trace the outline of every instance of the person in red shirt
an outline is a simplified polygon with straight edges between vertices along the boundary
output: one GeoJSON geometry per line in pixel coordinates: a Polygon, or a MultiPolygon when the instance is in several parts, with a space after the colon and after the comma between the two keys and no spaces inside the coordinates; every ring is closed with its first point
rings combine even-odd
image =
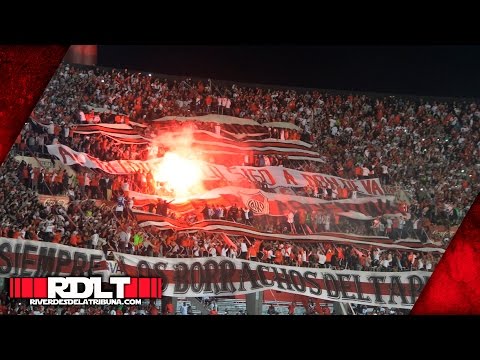
{"type": "Polygon", "coordinates": [[[292,302],[288,307],[288,314],[290,315],[294,315],[294,311],[296,306],[295,303],[296,302],[292,302]]]}
{"type": "Polygon", "coordinates": [[[71,236],[70,239],[70,245],[73,246],[78,246],[80,243],[81,242],[77,231],[74,231],[71,236]]]}
{"type": "Polygon", "coordinates": [[[213,99],[212,99],[211,95],[208,95],[205,100],[205,101],[207,108],[207,112],[210,112],[210,109],[212,102],[213,99]]]}
{"type": "Polygon", "coordinates": [[[150,311],[150,315],[154,315],[155,316],[159,314],[157,307],[153,305],[151,305],[150,311]]]}
{"type": "Polygon", "coordinates": [[[0,315],[6,315],[8,314],[8,310],[6,306],[2,303],[0,301],[0,315]]]}
{"type": "Polygon", "coordinates": [[[30,177],[29,171],[27,166],[26,165],[23,169],[22,174],[22,178],[25,186],[28,186],[29,175],[30,177]]]}
{"type": "Polygon", "coordinates": [[[80,190],[81,195],[83,196],[85,193],[85,178],[84,174],[80,172],[81,173],[77,174],[77,179],[80,190]]]}
{"type": "Polygon", "coordinates": [[[278,265],[279,265],[283,264],[283,260],[284,261],[282,252],[280,248],[276,248],[278,249],[275,252],[275,256],[274,263],[278,265]]]}
{"type": "Polygon", "coordinates": [[[20,237],[20,232],[18,228],[15,228],[14,232],[12,237],[15,239],[21,238],[20,237]]]}
{"type": "Polygon", "coordinates": [[[170,303],[167,303],[165,311],[166,315],[173,315],[174,313],[174,308],[172,302],[168,302],[170,303]]]}
{"type": "Polygon", "coordinates": [[[57,231],[54,236],[52,242],[53,243],[57,243],[57,244],[61,242],[62,238],[61,237],[61,231],[57,231]]]}

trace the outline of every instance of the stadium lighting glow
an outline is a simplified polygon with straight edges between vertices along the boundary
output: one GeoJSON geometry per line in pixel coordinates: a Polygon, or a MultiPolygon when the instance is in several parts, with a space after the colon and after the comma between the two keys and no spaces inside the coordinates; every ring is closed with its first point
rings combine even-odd
{"type": "Polygon", "coordinates": [[[155,181],[163,183],[166,189],[174,192],[174,197],[185,197],[197,193],[203,186],[203,177],[202,164],[199,160],[186,158],[181,155],[174,152],[166,152],[162,161],[154,172],[153,175],[155,181]]]}
{"type": "Polygon", "coordinates": [[[153,75],[150,73],[147,75],[150,77],[153,75]]]}

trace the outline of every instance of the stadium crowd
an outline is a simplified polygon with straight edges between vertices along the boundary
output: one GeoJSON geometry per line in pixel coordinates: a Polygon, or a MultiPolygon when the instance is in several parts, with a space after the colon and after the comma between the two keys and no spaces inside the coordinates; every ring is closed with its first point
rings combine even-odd
{"type": "MultiPolygon", "coordinates": [[[[81,67],[66,64],[60,67],[31,116],[39,121],[28,122],[19,136],[11,155],[21,154],[47,157],[44,145],[58,142],[105,160],[124,159],[146,159],[148,145],[125,145],[99,134],[91,136],[69,133],[72,125],[89,122],[127,123],[131,121],[148,125],[153,119],[170,115],[185,116],[219,113],[254,119],[260,123],[273,122],[289,122],[300,127],[301,131],[270,129],[271,137],[305,140],[312,143],[327,161],[323,163],[288,162],[283,165],[350,178],[379,177],[384,186],[398,185],[411,196],[406,218],[378,218],[371,222],[353,221],[326,212],[289,214],[285,219],[253,216],[248,210],[238,209],[238,216],[233,220],[251,224],[264,231],[283,233],[302,233],[330,231],[370,235],[386,235],[395,240],[410,237],[423,240],[436,235],[430,231],[430,224],[440,224],[449,227],[460,222],[478,190],[478,168],[475,160],[480,144],[480,133],[476,120],[480,115],[475,103],[413,100],[394,97],[371,97],[363,95],[336,95],[313,91],[280,90],[232,85],[217,85],[210,81],[172,81],[141,73],[81,67]],[[85,103],[106,108],[105,112],[90,115],[85,103]]],[[[233,248],[217,236],[200,232],[190,239],[168,231],[140,228],[131,213],[132,200],[122,195],[129,190],[148,192],[152,174],[144,173],[122,177],[73,166],[77,175],[68,175],[66,171],[53,172],[24,163],[15,162],[12,156],[1,169],[1,188],[0,223],[3,236],[55,242],[75,246],[116,250],[145,255],[182,257],[227,255],[291,265],[359,269],[419,269],[432,270],[440,257],[434,253],[382,251],[374,247],[360,248],[346,244],[334,246],[328,243],[280,243],[232,237],[233,248]],[[69,196],[70,202],[68,206],[38,204],[36,200],[37,193],[69,196]],[[121,197],[123,211],[115,212],[111,207],[94,200],[117,200],[121,197]]],[[[216,207],[204,210],[204,218],[222,218],[228,216],[230,209],[216,207]]],[[[147,206],[144,210],[174,217],[166,205],[160,203],[147,206]]],[[[301,195],[333,198],[335,192],[326,190],[316,194],[310,187],[301,195]]],[[[153,136],[150,127],[137,129],[145,137],[153,136]]],[[[201,123],[194,126],[214,131],[212,124],[201,123]]],[[[191,223],[199,218],[182,219],[191,223]]]]}
{"type": "MultiPolygon", "coordinates": [[[[151,121],[166,116],[194,116],[214,113],[252,119],[260,123],[279,122],[290,123],[301,130],[269,128],[270,138],[297,139],[311,143],[326,162],[293,161],[281,156],[255,157],[251,166],[278,165],[299,170],[324,173],[350,179],[379,178],[385,189],[402,189],[408,196],[408,208],[403,217],[380,216],[371,221],[354,220],[337,216],[332,212],[295,212],[283,217],[255,216],[249,209],[219,206],[205,207],[196,214],[179,218],[163,200],[144,206],[142,210],[189,223],[204,219],[224,219],[251,225],[264,232],[290,234],[333,232],[388,237],[393,240],[418,239],[424,243],[443,241],[444,246],[451,239],[448,230],[461,222],[480,189],[480,165],[476,160],[480,151],[480,110],[475,102],[459,100],[430,100],[391,96],[343,95],[313,90],[288,90],[187,79],[171,80],[148,74],[63,64],[58,70],[19,136],[8,158],[0,169],[0,234],[5,237],[36,240],[102,250],[107,254],[117,251],[140,255],[180,258],[226,256],[283,265],[323,268],[379,271],[434,270],[441,256],[438,252],[384,250],[380,247],[318,241],[264,241],[238,236],[228,236],[228,243],[222,235],[202,232],[188,235],[168,230],[140,227],[133,214],[133,199],[127,196],[129,190],[152,194],[157,191],[151,173],[141,172],[128,176],[116,176],[74,165],[74,173],[63,170],[51,170],[14,159],[16,154],[54,160],[46,150],[45,145],[60,143],[103,160],[146,160],[151,152],[148,144],[124,144],[102,134],[86,135],[72,134],[71,128],[77,124],[96,123],[130,124],[146,139],[158,134],[151,121]],[[68,205],[38,202],[38,194],[68,196],[68,205]],[[434,229],[443,225],[444,233],[438,234],[434,229]],[[86,105],[105,109],[96,112],[86,105]]],[[[19,302],[12,302],[6,311],[3,298],[0,311],[15,314],[76,314],[157,315],[159,310],[153,305],[130,308],[97,307],[33,308],[19,302]]],[[[334,200],[340,197],[335,189],[306,187],[294,191],[299,195],[334,200]]],[[[175,125],[176,129],[189,127],[216,132],[214,123],[183,122],[175,125]]],[[[405,312],[401,310],[369,309],[358,306],[353,309],[357,314],[368,315],[405,312]]],[[[250,185],[269,191],[262,183],[250,185]]]]}
{"type": "MultiPolygon", "coordinates": [[[[301,127],[301,133],[289,130],[271,130],[272,135],[287,138],[301,138],[313,143],[317,151],[328,161],[324,163],[296,164],[319,172],[349,178],[377,175],[385,185],[399,184],[411,197],[411,212],[416,218],[425,217],[434,223],[448,224],[460,222],[479,190],[479,170],[476,160],[480,147],[479,110],[476,103],[456,100],[427,100],[387,96],[382,97],[330,94],[318,91],[303,91],[241,86],[233,84],[216,85],[213,81],[169,80],[147,74],[105,69],[78,67],[64,63],[50,83],[34,111],[34,116],[46,123],[52,122],[54,130],[47,129],[47,140],[36,132],[23,131],[18,145],[39,146],[55,139],[55,132],[61,137],[72,124],[81,123],[86,104],[94,104],[116,113],[122,113],[132,121],[148,124],[153,120],[165,116],[190,116],[211,113],[221,113],[253,119],[260,123],[275,122],[289,122],[301,127]]],[[[114,144],[113,140],[89,141],[77,135],[80,150],[88,146],[103,159],[132,157],[131,149],[126,149],[124,144],[114,144]]],[[[115,122],[115,115],[108,112],[98,115],[101,122],[115,122]]],[[[213,123],[195,124],[213,131],[213,123]]],[[[141,149],[133,158],[143,156],[141,149]]]]}

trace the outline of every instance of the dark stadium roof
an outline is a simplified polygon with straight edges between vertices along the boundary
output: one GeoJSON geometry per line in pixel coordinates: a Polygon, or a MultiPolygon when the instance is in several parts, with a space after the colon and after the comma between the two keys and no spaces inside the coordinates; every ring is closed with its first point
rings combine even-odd
{"type": "Polygon", "coordinates": [[[115,46],[99,46],[98,65],[119,68],[123,67],[166,74],[208,78],[240,82],[308,87],[327,89],[364,91],[382,93],[454,97],[479,97],[480,69],[480,46],[288,46],[115,46]]]}

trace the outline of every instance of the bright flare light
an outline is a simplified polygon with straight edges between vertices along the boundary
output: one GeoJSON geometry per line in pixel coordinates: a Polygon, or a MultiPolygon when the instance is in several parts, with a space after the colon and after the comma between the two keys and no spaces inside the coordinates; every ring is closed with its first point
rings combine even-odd
{"type": "Polygon", "coordinates": [[[163,183],[166,189],[174,191],[174,196],[178,198],[202,192],[203,188],[203,177],[202,164],[199,160],[186,158],[174,152],[166,152],[162,161],[154,172],[153,174],[155,181],[163,183]]]}

